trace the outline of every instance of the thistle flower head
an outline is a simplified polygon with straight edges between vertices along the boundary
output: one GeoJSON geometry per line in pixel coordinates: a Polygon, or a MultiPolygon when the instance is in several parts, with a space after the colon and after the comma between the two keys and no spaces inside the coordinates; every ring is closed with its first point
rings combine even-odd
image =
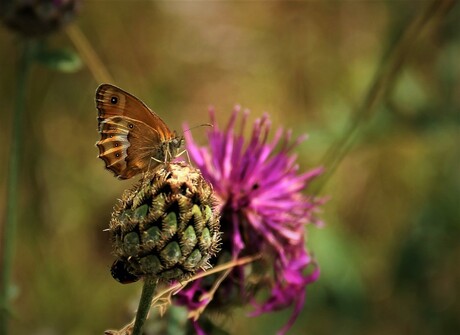
{"type": "Polygon", "coordinates": [[[26,37],[34,37],[48,34],[57,30],[72,20],[78,11],[80,6],[80,0],[18,0],[16,1],[0,1],[0,17],[9,28],[20,33],[26,37]]]}
{"type": "Polygon", "coordinates": [[[178,303],[186,306],[192,312],[201,309],[208,304],[210,308],[236,302],[240,304],[251,303],[254,307],[252,316],[285,308],[294,305],[294,311],[292,317],[280,333],[284,333],[292,324],[303,306],[306,286],[318,278],[319,271],[305,247],[305,223],[319,223],[314,214],[320,201],[302,194],[312,180],[323,171],[319,168],[300,174],[293,149],[306,137],[301,137],[292,141],[291,132],[278,129],[273,139],[269,140],[271,124],[267,114],[255,121],[250,138],[246,141],[243,133],[246,123],[248,112],[244,112],[240,119],[239,133],[235,130],[238,117],[242,114],[239,107],[235,107],[227,127],[221,131],[217,124],[212,110],[211,117],[214,128],[208,132],[209,146],[201,147],[196,144],[190,134],[186,133],[187,149],[192,159],[207,180],[213,185],[220,204],[223,245],[219,260],[225,257],[235,259],[242,256],[260,253],[264,257],[255,264],[235,267],[214,294],[213,300],[208,298],[213,286],[208,280],[202,279],[187,287],[178,294],[178,303]],[[259,302],[254,295],[262,289],[269,289],[268,299],[259,302]]]}
{"type": "Polygon", "coordinates": [[[209,268],[208,259],[218,251],[220,241],[219,224],[219,216],[215,209],[215,200],[212,187],[202,176],[199,171],[182,162],[166,164],[144,175],[142,179],[130,189],[125,192],[119,204],[115,207],[110,224],[109,231],[112,237],[115,255],[117,259],[112,266],[112,274],[115,279],[123,283],[133,282],[144,276],[152,276],[164,281],[181,280],[193,274],[199,269],[209,268]]]}

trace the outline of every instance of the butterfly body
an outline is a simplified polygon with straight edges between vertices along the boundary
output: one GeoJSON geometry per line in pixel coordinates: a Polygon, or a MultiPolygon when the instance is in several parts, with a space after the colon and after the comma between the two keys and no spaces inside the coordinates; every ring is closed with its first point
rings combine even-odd
{"type": "Polygon", "coordinates": [[[184,142],[183,138],[178,136],[175,132],[170,130],[161,118],[136,97],[117,87],[109,84],[101,84],[96,91],[96,106],[98,110],[98,129],[102,139],[95,144],[99,149],[99,157],[105,162],[106,168],[110,170],[120,179],[128,179],[138,174],[154,168],[160,164],[165,163],[176,157],[177,153],[184,142]]]}

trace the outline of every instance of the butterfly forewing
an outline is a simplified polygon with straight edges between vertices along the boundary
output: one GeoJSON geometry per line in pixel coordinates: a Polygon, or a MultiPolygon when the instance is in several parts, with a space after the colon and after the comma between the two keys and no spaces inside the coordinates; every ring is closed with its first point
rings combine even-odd
{"type": "Polygon", "coordinates": [[[156,166],[162,162],[172,158],[182,142],[167,126],[163,121],[140,100],[119,88],[109,84],[101,84],[96,91],[96,104],[98,111],[98,129],[102,138],[96,144],[99,149],[99,157],[105,162],[106,168],[112,171],[118,178],[127,179],[156,166]]]}
{"type": "Polygon", "coordinates": [[[98,116],[99,127],[102,121],[113,116],[125,116],[143,122],[157,131],[162,139],[165,140],[171,138],[173,134],[161,118],[157,115],[139,99],[127,92],[115,86],[108,84],[101,84],[96,91],[96,105],[99,113],[98,116]]]}

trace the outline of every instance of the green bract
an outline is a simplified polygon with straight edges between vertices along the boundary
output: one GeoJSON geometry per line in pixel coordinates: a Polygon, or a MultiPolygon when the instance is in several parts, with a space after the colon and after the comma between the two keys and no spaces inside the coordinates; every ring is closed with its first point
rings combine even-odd
{"type": "Polygon", "coordinates": [[[160,280],[180,280],[186,278],[194,273],[199,269],[209,267],[208,259],[216,254],[219,248],[220,232],[219,216],[215,209],[215,200],[212,187],[202,176],[198,170],[182,162],[166,164],[145,175],[133,188],[125,192],[119,204],[115,207],[110,224],[109,230],[113,239],[114,252],[117,258],[112,267],[112,274],[115,279],[123,283],[133,282],[143,276],[150,275],[156,276],[160,280]]]}

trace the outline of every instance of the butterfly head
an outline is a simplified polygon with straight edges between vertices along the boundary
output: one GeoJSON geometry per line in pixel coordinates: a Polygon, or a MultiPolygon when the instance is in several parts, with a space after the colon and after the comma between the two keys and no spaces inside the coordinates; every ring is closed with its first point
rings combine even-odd
{"type": "Polygon", "coordinates": [[[163,142],[163,155],[165,162],[168,161],[172,160],[178,156],[178,153],[185,143],[185,140],[183,136],[178,136],[176,132],[174,131],[172,136],[170,140],[163,142]]]}
{"type": "Polygon", "coordinates": [[[171,141],[171,144],[178,150],[185,145],[185,139],[183,135],[176,135],[178,134],[174,131],[173,133],[174,135],[171,141]]]}

